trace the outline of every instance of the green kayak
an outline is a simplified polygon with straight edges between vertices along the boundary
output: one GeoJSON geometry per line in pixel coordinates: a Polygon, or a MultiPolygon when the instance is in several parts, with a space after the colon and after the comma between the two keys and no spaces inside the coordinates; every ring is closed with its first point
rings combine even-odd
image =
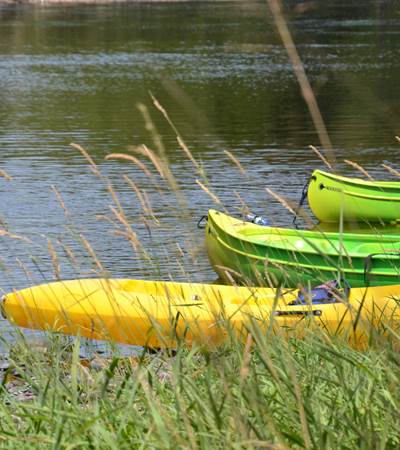
{"type": "Polygon", "coordinates": [[[379,182],[365,181],[360,179],[344,177],[318,170],[315,170],[312,175],[309,184],[307,197],[310,208],[316,217],[322,222],[339,222],[342,214],[344,221],[387,222],[392,222],[400,219],[400,182],[379,182]]]}
{"type": "Polygon", "coordinates": [[[206,245],[209,258],[213,267],[224,281],[261,286],[276,286],[282,284],[289,287],[315,285],[343,276],[352,287],[387,285],[400,283],[400,234],[352,233],[342,233],[298,230],[263,226],[243,221],[214,210],[209,210],[206,228],[206,245]]]}

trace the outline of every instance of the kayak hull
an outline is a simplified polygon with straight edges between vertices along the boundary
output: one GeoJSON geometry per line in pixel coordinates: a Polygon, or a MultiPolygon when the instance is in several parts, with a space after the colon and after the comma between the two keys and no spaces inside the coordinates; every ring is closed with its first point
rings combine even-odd
{"type": "Polygon", "coordinates": [[[233,335],[245,340],[249,332],[253,334],[269,332],[287,337],[303,338],[310,330],[321,330],[331,336],[338,335],[346,339],[350,344],[360,348],[369,345],[372,331],[395,329],[399,325],[400,313],[397,298],[400,294],[400,286],[352,289],[347,300],[332,304],[304,305],[291,304],[297,297],[297,291],[279,291],[268,288],[256,288],[199,284],[113,279],[89,279],[50,283],[14,292],[3,296],[2,311],[4,316],[16,325],[37,330],[48,330],[90,338],[111,340],[119,343],[158,348],[175,348],[181,343],[188,345],[198,344],[213,347],[223,344],[233,335]]]}
{"type": "Polygon", "coordinates": [[[299,230],[259,226],[210,209],[206,229],[206,247],[211,264],[223,281],[232,283],[232,280],[241,284],[263,286],[276,286],[283,285],[291,287],[308,286],[344,277],[352,287],[387,285],[400,283],[400,234],[385,235],[348,233],[340,235],[340,233],[299,230]]]}
{"type": "Polygon", "coordinates": [[[348,222],[393,222],[400,219],[400,182],[377,182],[365,181],[360,179],[343,177],[315,169],[310,180],[307,197],[310,208],[320,222],[338,222],[341,220],[348,222]]]}

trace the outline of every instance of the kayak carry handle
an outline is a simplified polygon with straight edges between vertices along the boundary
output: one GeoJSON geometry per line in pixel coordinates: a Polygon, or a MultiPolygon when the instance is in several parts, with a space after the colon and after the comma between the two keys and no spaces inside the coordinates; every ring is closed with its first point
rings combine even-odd
{"type": "Polygon", "coordinates": [[[273,315],[278,316],[321,316],[323,311],[319,310],[313,310],[309,311],[305,310],[292,310],[287,311],[277,310],[273,312],[273,315]]]}
{"type": "Polygon", "coordinates": [[[197,223],[197,228],[202,229],[206,228],[206,224],[208,219],[208,216],[206,215],[202,215],[204,216],[201,216],[197,223]]]}
{"type": "Polygon", "coordinates": [[[364,260],[364,282],[366,286],[369,286],[370,279],[370,275],[372,268],[373,257],[375,256],[384,255],[392,255],[400,257],[400,250],[397,252],[388,252],[372,253],[368,255],[367,256],[364,260]]]}

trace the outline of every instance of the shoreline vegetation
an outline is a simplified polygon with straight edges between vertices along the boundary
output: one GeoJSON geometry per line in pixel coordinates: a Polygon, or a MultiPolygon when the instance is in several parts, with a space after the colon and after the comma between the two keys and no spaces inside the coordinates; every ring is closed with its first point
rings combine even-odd
{"type": "Polygon", "coordinates": [[[258,336],[244,344],[233,339],[227,346],[211,352],[198,348],[179,347],[174,353],[166,351],[150,354],[143,351],[132,357],[120,357],[117,350],[109,357],[94,354],[91,358],[80,358],[81,344],[79,338],[73,340],[54,334],[49,334],[44,345],[33,347],[29,341],[21,338],[11,353],[9,362],[3,370],[3,379],[0,391],[1,447],[6,448],[63,448],[166,448],[265,449],[398,448],[400,444],[398,407],[400,403],[400,362],[397,351],[389,345],[374,347],[363,353],[354,350],[339,341],[326,342],[321,336],[311,334],[303,341],[293,340],[288,342],[277,337],[258,336]]]}

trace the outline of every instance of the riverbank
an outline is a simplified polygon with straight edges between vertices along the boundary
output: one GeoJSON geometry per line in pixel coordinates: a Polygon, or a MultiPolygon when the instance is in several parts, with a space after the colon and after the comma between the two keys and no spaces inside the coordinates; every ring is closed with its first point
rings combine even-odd
{"type": "Polygon", "coordinates": [[[136,357],[120,358],[117,351],[106,358],[96,354],[89,360],[80,358],[80,340],[70,341],[54,335],[49,337],[46,349],[35,349],[22,339],[13,349],[0,392],[3,407],[0,411],[2,448],[43,448],[43,444],[57,448],[113,448],[262,449],[396,448],[400,445],[399,418],[400,391],[397,387],[400,377],[400,367],[398,355],[387,342],[364,353],[358,352],[337,341],[328,343],[319,337],[310,335],[303,341],[292,340],[288,343],[276,337],[261,336],[244,345],[234,340],[227,346],[214,352],[180,348],[173,354],[163,353],[148,354],[143,352],[136,357]]]}

